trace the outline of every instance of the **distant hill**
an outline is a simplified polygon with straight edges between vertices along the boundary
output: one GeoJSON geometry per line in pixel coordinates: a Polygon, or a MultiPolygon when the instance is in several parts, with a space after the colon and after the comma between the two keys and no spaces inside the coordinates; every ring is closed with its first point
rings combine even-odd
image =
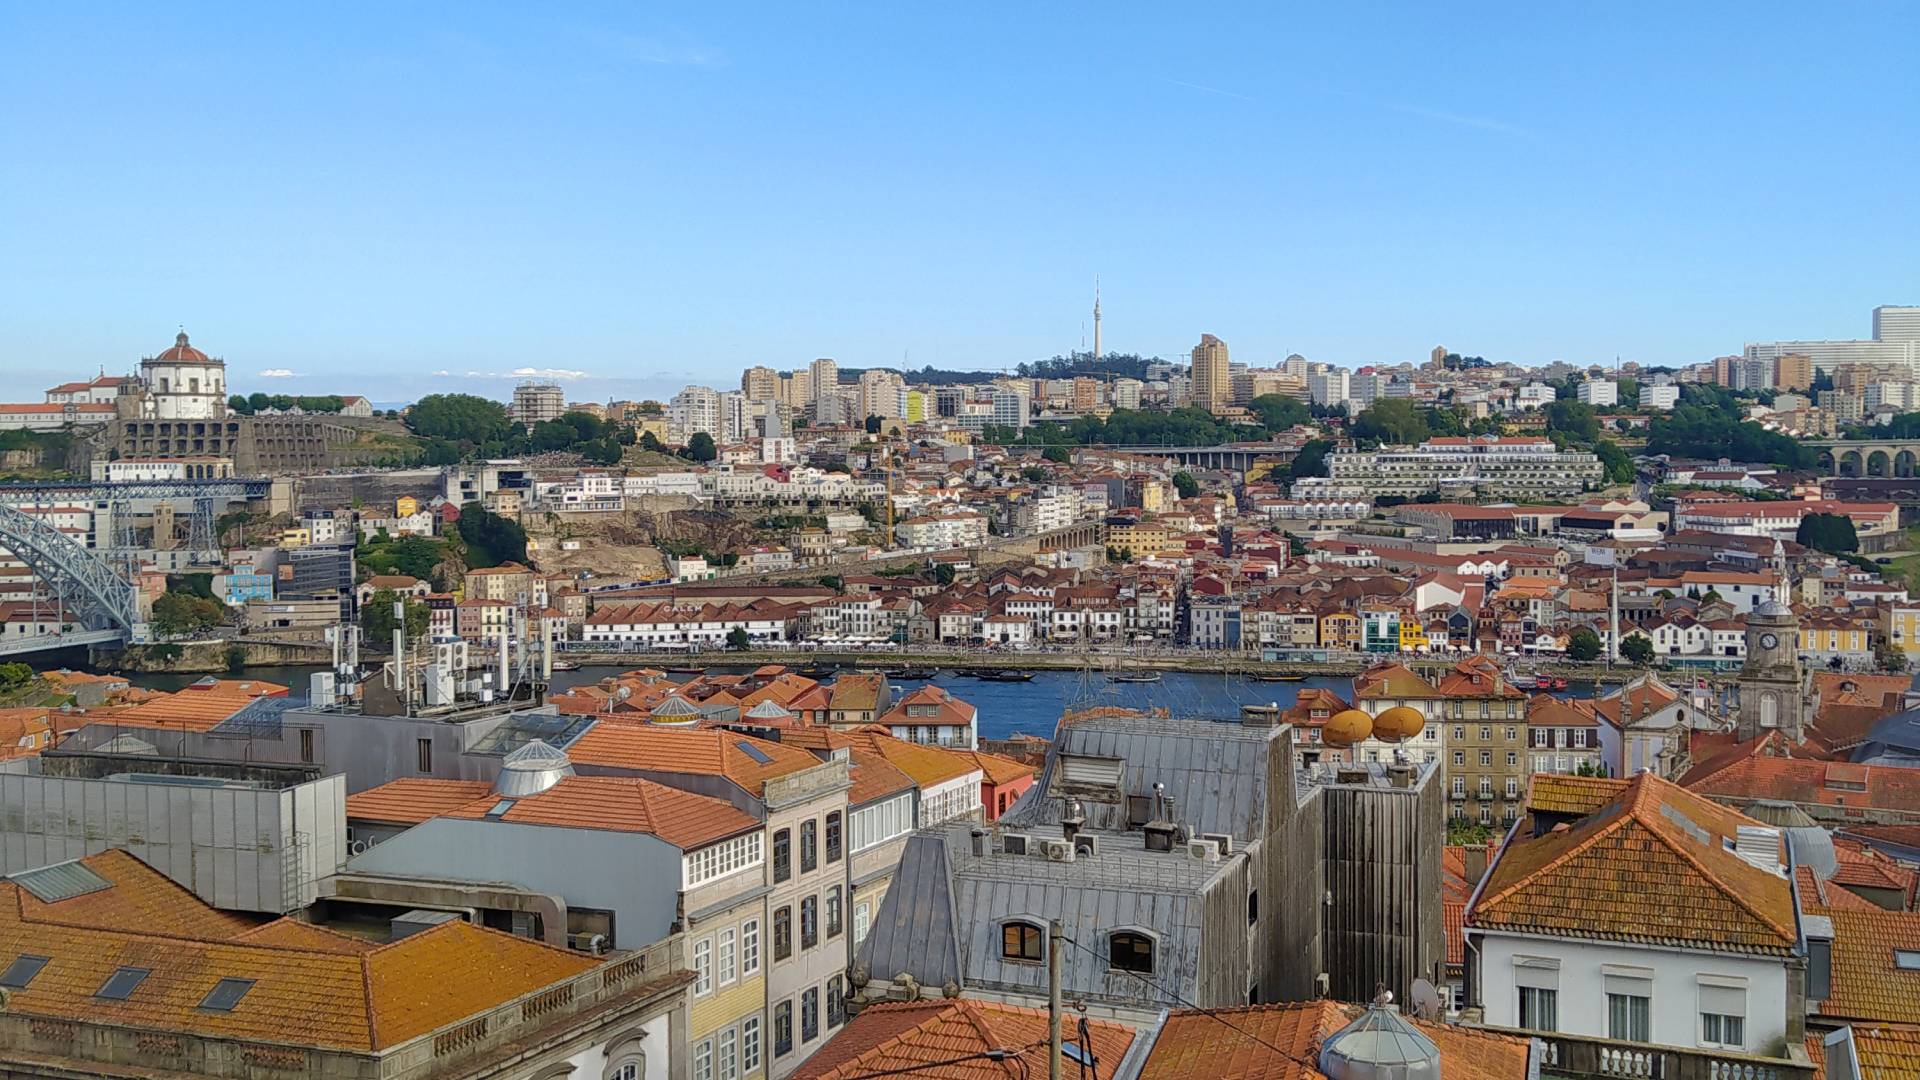
{"type": "Polygon", "coordinates": [[[1158,357],[1142,357],[1136,354],[1107,354],[1097,359],[1088,353],[1076,353],[1069,356],[1058,356],[1045,360],[1018,364],[1010,371],[980,371],[941,369],[929,366],[916,370],[887,366],[871,368],[838,368],[840,382],[856,382],[865,370],[881,370],[894,372],[910,383],[945,384],[981,384],[1009,375],[1030,378],[1063,378],[1078,375],[1101,375],[1144,379],[1146,368],[1151,364],[1168,362],[1158,357]]]}

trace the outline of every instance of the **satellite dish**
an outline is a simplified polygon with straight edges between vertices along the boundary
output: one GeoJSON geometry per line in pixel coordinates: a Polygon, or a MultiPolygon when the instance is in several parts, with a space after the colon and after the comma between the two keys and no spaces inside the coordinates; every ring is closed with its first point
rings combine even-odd
{"type": "Polygon", "coordinates": [[[1412,986],[1411,997],[1415,1016],[1422,1019],[1433,1020],[1440,1017],[1442,1010],[1442,999],[1433,984],[1424,978],[1418,978],[1412,986]]]}

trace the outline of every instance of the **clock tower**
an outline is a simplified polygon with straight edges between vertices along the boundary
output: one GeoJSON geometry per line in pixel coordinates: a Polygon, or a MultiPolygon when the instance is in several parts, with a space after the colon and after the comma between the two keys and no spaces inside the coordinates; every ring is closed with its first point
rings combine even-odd
{"type": "Polygon", "coordinates": [[[1747,616],[1745,633],[1746,657],[1738,678],[1737,736],[1742,742],[1757,738],[1769,730],[1778,729],[1796,744],[1803,738],[1803,673],[1799,658],[1800,635],[1797,621],[1790,608],[1777,600],[1767,600],[1747,616]]]}

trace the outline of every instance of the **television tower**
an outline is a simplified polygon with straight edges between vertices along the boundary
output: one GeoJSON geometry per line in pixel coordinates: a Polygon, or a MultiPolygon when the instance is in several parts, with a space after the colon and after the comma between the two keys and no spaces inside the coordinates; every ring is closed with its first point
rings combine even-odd
{"type": "Polygon", "coordinates": [[[1096,275],[1096,297],[1093,309],[1094,332],[1093,339],[1093,359],[1097,363],[1102,355],[1101,326],[1101,312],[1099,280],[1096,275]]]}

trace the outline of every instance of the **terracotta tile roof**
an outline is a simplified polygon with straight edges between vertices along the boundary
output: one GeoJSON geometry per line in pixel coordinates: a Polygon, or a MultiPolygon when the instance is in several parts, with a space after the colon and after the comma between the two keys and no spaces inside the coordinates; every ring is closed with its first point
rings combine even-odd
{"type": "Polygon", "coordinates": [[[930,745],[909,742],[893,737],[877,726],[867,726],[848,733],[863,748],[882,757],[924,788],[953,780],[980,769],[968,753],[930,745]]]}
{"type": "Polygon", "coordinates": [[[346,799],[346,816],[348,820],[415,826],[491,793],[492,785],[489,781],[422,778],[402,778],[350,795],[346,799]]]}
{"type": "Polygon", "coordinates": [[[1528,810],[1550,813],[1584,815],[1595,812],[1617,798],[1627,787],[1628,781],[1610,778],[1577,776],[1569,774],[1536,774],[1528,784],[1528,810]]]}
{"type": "Polygon", "coordinates": [[[719,729],[675,730],[617,717],[599,721],[568,748],[568,755],[576,765],[661,772],[724,776],[756,798],[764,793],[766,781],[817,766],[820,762],[807,751],[719,729]],[[749,747],[768,760],[760,762],[746,751],[749,747]]]}
{"type": "MultiPolygon", "coordinates": [[[[1867,1025],[1851,1025],[1856,1057],[1861,1068],[1859,1080],[1909,1080],[1920,1075],[1920,1026],[1883,1024],[1867,1025]]],[[[1826,1067],[1822,1037],[1811,1033],[1806,1040],[1808,1053],[1817,1068],[1814,1080],[1825,1080],[1829,1073],[1826,1067]]]]}
{"type": "Polygon", "coordinates": [[[30,954],[50,959],[27,987],[11,991],[9,1013],[361,1052],[386,1048],[595,968],[604,961],[455,921],[363,953],[201,938],[53,923],[32,916],[21,901],[26,891],[11,882],[0,882],[0,960],[30,954]],[[248,979],[253,983],[231,1012],[199,1008],[220,978],[248,979]],[[149,973],[125,1000],[100,999],[95,993],[119,967],[141,968],[149,973]]]}
{"type": "Polygon", "coordinates": [[[1375,699],[1379,698],[1402,699],[1433,698],[1440,696],[1436,688],[1411,670],[1399,664],[1390,663],[1366,670],[1354,680],[1355,699],[1375,699]]]}
{"type": "MultiPolygon", "coordinates": [[[[793,1080],[841,1080],[894,1069],[913,1069],[912,1076],[941,1080],[1018,1080],[1046,1075],[1047,1014],[1042,1010],[969,999],[938,1001],[886,1003],[865,1008],[791,1075],[793,1080]],[[1023,1049],[1017,1060],[994,1061],[981,1058],[955,1064],[934,1064],[1003,1047],[1023,1049]]],[[[1090,1019],[1092,1051],[1106,1070],[1118,1066],[1135,1036],[1132,1030],[1117,1023],[1090,1019]]]]}
{"type": "Polygon", "coordinates": [[[1467,917],[1468,926],[1747,952],[1786,953],[1797,941],[1793,895],[1787,879],[1754,866],[1722,846],[1741,826],[1759,823],[1648,773],[1626,781],[1617,798],[1577,821],[1531,837],[1532,811],[1522,820],[1517,838],[1502,849],[1467,917]]]}
{"type": "MultiPolygon", "coordinates": [[[[1180,1009],[1169,1014],[1158,1034],[1139,1080],[1189,1080],[1198,1076],[1235,1080],[1324,1080],[1316,1064],[1322,1043],[1360,1014],[1360,1007],[1322,1000],[1216,1010],[1209,1013],[1180,1009]]],[[[1446,1080],[1523,1080],[1528,1076],[1529,1040],[1402,1017],[1436,1044],[1446,1080]]]]}
{"type": "Polygon", "coordinates": [[[959,750],[959,754],[971,760],[981,771],[985,781],[996,785],[1015,782],[1022,778],[1036,776],[1036,770],[1028,764],[1001,755],[969,750],[959,750]]]}
{"type": "Polygon", "coordinates": [[[1550,694],[1536,693],[1529,699],[1526,710],[1526,721],[1530,726],[1560,728],[1597,727],[1599,721],[1591,711],[1580,709],[1550,694]]]}
{"type": "Polygon", "coordinates": [[[122,849],[109,849],[78,861],[113,886],[50,903],[20,889],[18,905],[22,917],[41,922],[87,928],[111,929],[223,940],[255,928],[261,920],[215,909],[175,882],[122,849]]]}
{"type": "Polygon", "coordinates": [[[1688,782],[1689,789],[1716,798],[1735,800],[1771,799],[1810,804],[1891,810],[1912,813],[1920,806],[1920,770],[1890,766],[1863,765],[1769,756],[1753,756],[1738,760],[1711,774],[1688,782]]]}
{"type": "Polygon", "coordinates": [[[1902,905],[1910,908],[1916,894],[1916,885],[1920,885],[1920,872],[1858,841],[1836,837],[1832,840],[1838,865],[1830,879],[1841,886],[1896,891],[1903,897],[1902,905]]]}
{"type": "Polygon", "coordinates": [[[370,952],[379,947],[377,943],[364,940],[290,918],[279,918],[238,935],[232,940],[243,943],[356,955],[370,952]]]}
{"type": "Polygon", "coordinates": [[[178,691],[116,712],[104,721],[119,726],[158,728],[192,732],[206,732],[247,707],[253,699],[237,694],[214,691],[178,691]]]}
{"type": "Polygon", "coordinates": [[[1848,910],[1875,911],[1885,910],[1870,901],[1828,880],[1819,879],[1811,868],[1803,865],[1795,868],[1796,880],[1803,908],[1810,909],[1814,907],[1835,908],[1848,910]]]}
{"type": "Polygon", "coordinates": [[[25,707],[0,709],[0,760],[34,755],[53,744],[53,727],[50,720],[51,710],[46,708],[25,707]]]}
{"type": "MultiPolygon", "coordinates": [[[[758,820],[721,799],[683,791],[640,778],[612,776],[568,776],[541,793],[512,799],[509,808],[491,819],[514,823],[581,829],[647,833],[684,849],[697,848],[759,827],[758,820]]],[[[467,820],[484,819],[503,799],[490,793],[442,816],[467,820]]]]}
{"type": "Polygon", "coordinates": [[[1895,949],[1920,952],[1920,913],[1813,907],[1809,913],[1828,916],[1833,922],[1832,991],[1817,1007],[1820,1015],[1837,1019],[1920,1024],[1920,970],[1898,968],[1895,962],[1895,949]]]}

